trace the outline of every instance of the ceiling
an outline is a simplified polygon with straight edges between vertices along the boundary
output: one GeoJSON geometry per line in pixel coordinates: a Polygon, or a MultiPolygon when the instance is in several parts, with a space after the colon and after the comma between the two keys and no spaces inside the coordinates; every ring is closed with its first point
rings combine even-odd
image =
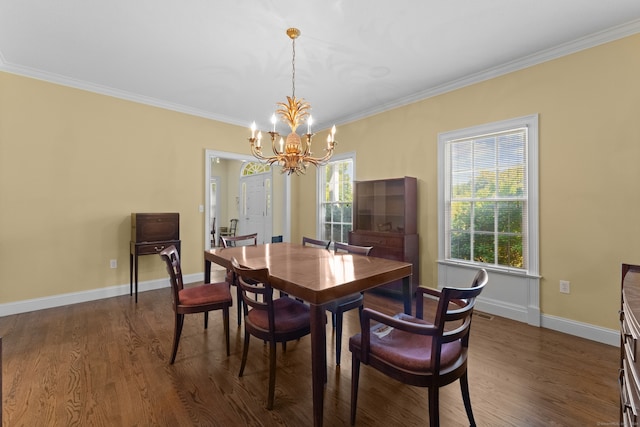
{"type": "Polygon", "coordinates": [[[296,42],[295,95],[309,101],[318,129],[347,122],[599,44],[640,32],[640,0],[439,0],[243,0],[229,1],[207,0],[0,0],[0,70],[15,73],[243,126],[255,120],[261,129],[270,128],[269,120],[277,102],[284,102],[292,93],[292,41],[284,34],[288,27],[298,27],[302,33],[296,42]]]}

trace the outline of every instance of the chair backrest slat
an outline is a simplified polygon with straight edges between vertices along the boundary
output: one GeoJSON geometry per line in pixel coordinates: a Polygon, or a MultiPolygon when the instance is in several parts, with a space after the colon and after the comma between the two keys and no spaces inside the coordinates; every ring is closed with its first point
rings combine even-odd
{"type": "Polygon", "coordinates": [[[174,304],[177,304],[179,300],[178,295],[179,291],[184,288],[183,278],[182,274],[179,254],[175,246],[171,245],[160,252],[159,254],[165,262],[166,268],[169,275],[173,294],[174,304]]]}
{"type": "Polygon", "coordinates": [[[247,268],[240,266],[236,258],[231,258],[232,269],[237,278],[237,284],[241,291],[243,306],[244,316],[248,315],[249,308],[268,312],[269,330],[275,330],[275,322],[273,310],[273,289],[269,282],[269,272],[268,268],[254,269],[247,268]]]}
{"type": "Polygon", "coordinates": [[[303,235],[302,241],[302,245],[305,246],[309,246],[320,247],[326,249],[328,249],[332,241],[328,240],[322,240],[311,238],[304,236],[303,235]]]}
{"type": "MultiPolygon", "coordinates": [[[[468,347],[469,335],[472,314],[475,306],[475,299],[482,291],[488,280],[487,272],[482,268],[476,275],[469,288],[446,287],[442,288],[434,321],[434,325],[440,332],[433,337],[432,354],[432,361],[439,367],[441,348],[442,344],[455,341],[460,340],[463,347],[468,347]]],[[[423,304],[423,298],[416,298],[416,316],[422,318],[422,306],[419,310],[417,306],[423,304]]]]}
{"type": "Polygon", "coordinates": [[[336,253],[340,252],[344,252],[354,254],[366,255],[368,256],[373,248],[372,246],[361,246],[348,244],[339,242],[334,242],[334,249],[336,253]]]}
{"type": "Polygon", "coordinates": [[[257,245],[257,232],[252,234],[236,236],[221,236],[222,244],[224,248],[228,248],[228,247],[240,245],[241,246],[249,246],[253,245],[253,246],[257,245]]]}

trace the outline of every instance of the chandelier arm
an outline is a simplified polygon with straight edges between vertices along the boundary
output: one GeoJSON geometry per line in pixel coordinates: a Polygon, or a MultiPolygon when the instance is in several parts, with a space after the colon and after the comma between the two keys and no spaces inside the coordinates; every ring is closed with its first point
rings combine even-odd
{"type": "Polygon", "coordinates": [[[283,155],[284,149],[283,150],[283,151],[278,151],[276,145],[276,140],[279,135],[279,133],[278,132],[270,131],[269,133],[271,137],[272,146],[272,150],[275,156],[279,157],[283,155]]]}
{"type": "Polygon", "coordinates": [[[308,157],[312,154],[311,152],[311,148],[312,138],[314,134],[308,133],[304,135],[306,136],[305,141],[304,157],[308,157]]]}
{"type": "Polygon", "coordinates": [[[315,163],[313,164],[317,166],[318,164],[323,165],[321,164],[326,164],[331,157],[332,157],[335,147],[336,141],[334,141],[331,146],[331,147],[326,149],[327,153],[322,157],[318,158],[309,157],[309,161],[315,163]]]}
{"type": "Polygon", "coordinates": [[[256,147],[255,143],[255,139],[254,141],[251,141],[251,145],[250,146],[252,154],[252,155],[260,160],[268,160],[269,158],[263,155],[261,151],[261,147],[256,147]]]}

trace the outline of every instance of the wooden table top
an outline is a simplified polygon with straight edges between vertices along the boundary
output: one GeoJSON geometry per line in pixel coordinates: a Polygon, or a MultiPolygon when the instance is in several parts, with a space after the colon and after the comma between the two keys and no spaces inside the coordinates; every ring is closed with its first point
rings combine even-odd
{"type": "Polygon", "coordinates": [[[253,246],[245,246],[229,248],[218,248],[205,251],[205,260],[230,268],[230,260],[234,256],[242,266],[252,268],[269,268],[270,278],[273,287],[314,304],[322,304],[344,296],[376,287],[383,284],[409,276],[412,272],[412,265],[405,262],[353,254],[339,253],[329,250],[290,243],[276,243],[253,246]]]}

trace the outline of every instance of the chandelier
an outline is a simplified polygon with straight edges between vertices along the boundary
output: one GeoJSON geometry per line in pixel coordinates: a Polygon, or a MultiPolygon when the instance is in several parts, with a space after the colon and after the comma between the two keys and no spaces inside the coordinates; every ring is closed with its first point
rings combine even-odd
{"type": "Polygon", "coordinates": [[[312,139],[314,135],[311,131],[312,117],[309,113],[311,106],[302,98],[296,98],[295,93],[295,41],[301,32],[296,28],[290,28],[285,32],[292,41],[293,52],[292,59],[292,97],[287,96],[287,103],[280,102],[276,104],[278,108],[271,118],[272,130],[268,132],[271,138],[273,156],[263,156],[261,141],[263,132],[256,133],[256,125],[254,121],[251,126],[251,135],[249,139],[252,154],[260,160],[272,165],[276,163],[282,166],[282,173],[290,174],[295,173],[299,175],[305,173],[309,163],[316,166],[326,164],[332,155],[336,144],[335,137],[336,128],[333,126],[327,138],[327,143],[324,156],[320,157],[313,157],[311,150],[312,139]],[[280,115],[280,120],[286,123],[291,130],[284,140],[276,130],[277,119],[276,114],[280,115]],[[296,129],[305,122],[307,126],[307,133],[301,136],[296,133],[296,129]]]}

